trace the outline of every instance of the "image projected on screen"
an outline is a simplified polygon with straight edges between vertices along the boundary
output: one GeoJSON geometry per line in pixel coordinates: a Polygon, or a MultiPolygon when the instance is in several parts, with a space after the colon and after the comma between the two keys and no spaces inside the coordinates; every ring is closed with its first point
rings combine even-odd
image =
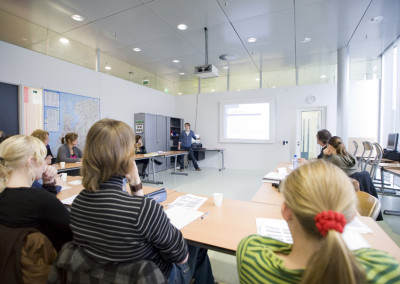
{"type": "Polygon", "coordinates": [[[257,103],[255,104],[245,104],[227,105],[225,106],[226,112],[226,138],[231,139],[248,139],[269,140],[269,103],[257,103]]]}
{"type": "Polygon", "coordinates": [[[220,142],[233,142],[256,143],[273,143],[274,137],[273,121],[274,117],[274,102],[270,101],[265,101],[243,102],[237,101],[239,102],[230,102],[220,103],[220,142]]]}

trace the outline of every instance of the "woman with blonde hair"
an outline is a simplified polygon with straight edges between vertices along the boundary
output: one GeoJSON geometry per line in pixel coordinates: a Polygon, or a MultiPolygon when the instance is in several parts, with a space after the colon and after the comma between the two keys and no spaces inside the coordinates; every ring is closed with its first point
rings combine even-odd
{"type": "Polygon", "coordinates": [[[42,141],[32,136],[19,135],[15,135],[0,143],[0,224],[10,227],[31,227],[36,228],[49,238],[56,250],[59,250],[64,243],[72,239],[72,234],[69,225],[69,213],[63,204],[53,195],[49,192],[55,191],[56,183],[55,179],[57,174],[55,168],[47,165],[45,159],[47,152],[46,148],[42,141]],[[31,187],[33,180],[42,179],[45,190],[31,187]]]}
{"type": "MultiPolygon", "coordinates": [[[[82,251],[86,255],[98,263],[103,264],[111,263],[115,264],[148,260],[152,261],[158,266],[170,283],[188,283],[190,276],[189,264],[196,263],[196,269],[204,265],[209,265],[206,250],[201,251],[204,263],[195,262],[200,259],[199,253],[190,255],[193,260],[189,259],[188,253],[189,249],[180,231],[172,225],[162,207],[154,200],[143,196],[142,184],[140,179],[135,161],[135,136],[133,130],[126,123],[110,119],[102,119],[94,124],[90,129],[87,135],[81,172],[83,177],[82,183],[85,189],[75,198],[71,208],[71,227],[74,237],[74,242],[82,251]],[[126,192],[126,185],[129,185],[131,193],[126,192]]],[[[214,283],[213,279],[207,282],[202,282],[196,279],[196,283],[214,283]]]]}
{"type": "Polygon", "coordinates": [[[329,138],[327,142],[327,148],[323,150],[324,155],[323,158],[324,160],[334,164],[340,168],[349,176],[353,174],[358,171],[357,160],[351,154],[347,152],[345,145],[343,143],[341,138],[337,136],[332,136],[334,137],[329,138]]]}
{"type": "Polygon", "coordinates": [[[60,162],[64,162],[71,163],[80,162],[83,155],[81,150],[76,146],[78,143],[78,134],[72,132],[66,134],[65,137],[61,138],[61,142],[63,145],[59,147],[57,155],[57,161],[60,162]]]}
{"type": "Polygon", "coordinates": [[[293,244],[285,243],[271,238],[258,235],[252,235],[245,238],[240,242],[237,252],[237,265],[241,283],[297,283],[312,284],[322,283],[327,284],[346,283],[397,283],[400,278],[400,265],[396,260],[384,252],[369,248],[358,249],[353,251],[349,250],[341,235],[346,224],[350,222],[356,214],[356,195],[350,181],[343,171],[329,163],[319,160],[315,160],[305,164],[290,173],[281,185],[284,198],[281,210],[283,217],[287,223],[293,239],[293,244]]]}
{"type": "Polygon", "coordinates": [[[47,164],[49,164],[50,165],[55,163],[56,159],[53,155],[51,151],[50,145],[48,144],[49,142],[49,132],[40,129],[36,129],[38,130],[33,131],[31,135],[32,136],[37,138],[41,140],[45,145],[47,150],[47,154],[45,159],[47,164]]]}

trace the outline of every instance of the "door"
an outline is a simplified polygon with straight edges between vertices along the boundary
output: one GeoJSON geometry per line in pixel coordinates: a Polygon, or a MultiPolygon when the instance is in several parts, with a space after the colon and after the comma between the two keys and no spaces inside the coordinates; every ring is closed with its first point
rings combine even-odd
{"type": "Polygon", "coordinates": [[[315,158],[320,154],[321,148],[317,143],[316,135],[319,130],[326,128],[326,107],[317,107],[315,108],[305,108],[297,109],[297,116],[296,139],[296,145],[295,154],[299,157],[307,159],[315,158]]]}

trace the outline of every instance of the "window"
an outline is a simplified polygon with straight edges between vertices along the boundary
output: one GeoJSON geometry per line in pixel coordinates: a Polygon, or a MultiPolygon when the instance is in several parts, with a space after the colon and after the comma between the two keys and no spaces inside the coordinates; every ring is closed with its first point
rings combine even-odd
{"type": "Polygon", "coordinates": [[[220,142],[232,142],[255,143],[274,143],[274,127],[275,105],[273,101],[259,101],[222,102],[220,104],[220,142]]]}

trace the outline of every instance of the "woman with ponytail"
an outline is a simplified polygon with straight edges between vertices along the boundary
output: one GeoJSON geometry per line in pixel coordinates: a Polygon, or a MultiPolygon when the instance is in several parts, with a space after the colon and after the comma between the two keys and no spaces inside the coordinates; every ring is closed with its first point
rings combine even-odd
{"type": "Polygon", "coordinates": [[[323,151],[324,155],[323,158],[324,160],[334,164],[340,168],[349,176],[353,174],[358,171],[357,160],[349,153],[348,153],[343,143],[341,138],[337,136],[332,136],[334,137],[329,138],[327,142],[327,148],[323,151]]]}
{"type": "Polygon", "coordinates": [[[72,240],[72,233],[69,227],[69,213],[65,207],[51,192],[55,191],[57,172],[54,167],[48,166],[45,160],[47,152],[46,147],[43,142],[33,136],[15,135],[0,143],[0,224],[10,227],[17,227],[36,228],[48,237],[56,250],[60,249],[63,243],[72,240]],[[33,181],[39,179],[43,179],[43,189],[32,188],[33,181]]]}
{"type": "Polygon", "coordinates": [[[352,221],[356,213],[356,196],[349,178],[338,168],[319,159],[305,164],[290,173],[282,183],[280,188],[283,193],[284,199],[281,210],[283,217],[287,223],[293,239],[293,244],[288,244],[271,238],[258,235],[252,235],[245,238],[239,244],[236,255],[240,283],[297,283],[312,284],[322,283],[326,284],[382,283],[399,283],[400,275],[400,264],[393,258],[386,253],[369,248],[360,249],[353,251],[349,250],[341,235],[346,224],[352,221]]]}
{"type": "Polygon", "coordinates": [[[66,134],[65,137],[61,138],[61,142],[63,145],[59,147],[57,155],[57,162],[63,162],[70,163],[81,162],[81,159],[83,155],[82,151],[77,147],[78,141],[78,134],[72,132],[66,134]]]}

